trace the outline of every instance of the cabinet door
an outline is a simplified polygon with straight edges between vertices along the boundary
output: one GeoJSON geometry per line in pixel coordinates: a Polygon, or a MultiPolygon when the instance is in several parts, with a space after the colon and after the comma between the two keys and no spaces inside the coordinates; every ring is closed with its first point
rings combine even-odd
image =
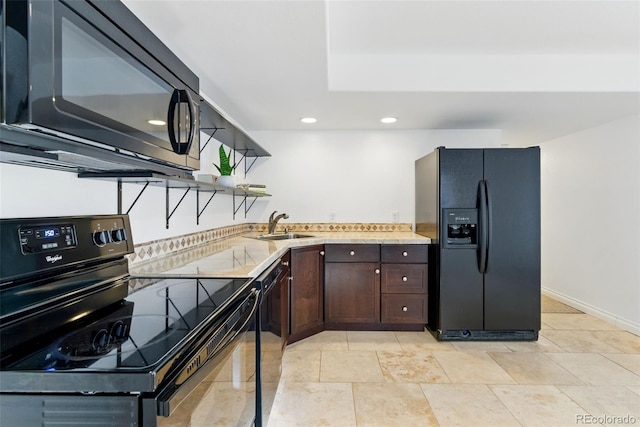
{"type": "Polygon", "coordinates": [[[425,324],[427,320],[427,295],[423,294],[383,294],[381,303],[382,309],[381,319],[383,323],[425,324]]]}
{"type": "Polygon", "coordinates": [[[344,262],[363,263],[380,262],[380,246],[376,244],[327,244],[325,247],[326,256],[325,257],[325,262],[344,262]]]}
{"type": "Polygon", "coordinates": [[[379,323],[380,315],[380,275],[379,264],[375,263],[325,263],[325,322],[330,323],[379,323]]]}
{"type": "Polygon", "coordinates": [[[381,264],[381,270],[382,274],[381,293],[427,293],[428,275],[428,264],[381,264]]]}
{"type": "Polygon", "coordinates": [[[324,329],[323,304],[323,280],[324,264],[322,255],[323,245],[291,249],[290,313],[290,329],[289,344],[319,332],[324,329]]]}
{"type": "Polygon", "coordinates": [[[409,245],[381,245],[381,262],[386,263],[428,263],[428,245],[422,245],[411,244],[409,245]]]}

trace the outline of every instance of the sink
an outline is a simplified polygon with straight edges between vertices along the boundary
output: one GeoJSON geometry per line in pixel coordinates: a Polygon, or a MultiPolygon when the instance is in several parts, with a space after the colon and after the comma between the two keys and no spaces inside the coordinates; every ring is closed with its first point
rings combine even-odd
{"type": "Polygon", "coordinates": [[[276,234],[265,234],[252,237],[260,240],[285,240],[305,238],[313,237],[315,236],[292,233],[280,233],[276,234]]]}

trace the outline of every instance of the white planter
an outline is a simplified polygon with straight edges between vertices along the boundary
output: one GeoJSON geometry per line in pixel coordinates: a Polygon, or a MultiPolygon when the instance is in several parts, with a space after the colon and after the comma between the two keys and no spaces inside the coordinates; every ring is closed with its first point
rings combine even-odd
{"type": "Polygon", "coordinates": [[[236,177],[231,175],[232,176],[219,176],[217,180],[217,184],[223,186],[235,188],[236,186],[236,177]]]}

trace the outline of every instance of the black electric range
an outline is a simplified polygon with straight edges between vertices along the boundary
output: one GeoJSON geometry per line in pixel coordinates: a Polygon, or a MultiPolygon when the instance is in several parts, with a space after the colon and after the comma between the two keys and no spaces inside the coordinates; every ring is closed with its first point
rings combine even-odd
{"type": "Polygon", "coordinates": [[[167,417],[193,389],[219,365],[239,341],[255,335],[260,294],[250,278],[171,278],[147,280],[145,287],[129,294],[128,264],[125,255],[133,251],[129,221],[126,215],[0,220],[1,259],[0,302],[0,385],[1,425],[39,425],[51,421],[96,423],[104,418],[111,425],[157,425],[156,417],[167,417]]]}

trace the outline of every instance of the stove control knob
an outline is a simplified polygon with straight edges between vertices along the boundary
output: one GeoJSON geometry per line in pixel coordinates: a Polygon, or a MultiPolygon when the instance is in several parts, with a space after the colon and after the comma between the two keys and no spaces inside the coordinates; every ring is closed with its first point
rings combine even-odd
{"type": "Polygon", "coordinates": [[[93,233],[93,241],[96,246],[101,247],[105,246],[106,244],[110,242],[110,233],[107,231],[99,231],[93,233]]]}
{"type": "Polygon", "coordinates": [[[117,229],[111,231],[111,241],[115,243],[119,243],[126,240],[126,234],[124,229],[117,229]]]}
{"type": "Polygon", "coordinates": [[[106,329],[100,329],[94,336],[92,342],[92,347],[96,354],[100,355],[108,353],[110,350],[111,344],[111,337],[106,329]]]}

